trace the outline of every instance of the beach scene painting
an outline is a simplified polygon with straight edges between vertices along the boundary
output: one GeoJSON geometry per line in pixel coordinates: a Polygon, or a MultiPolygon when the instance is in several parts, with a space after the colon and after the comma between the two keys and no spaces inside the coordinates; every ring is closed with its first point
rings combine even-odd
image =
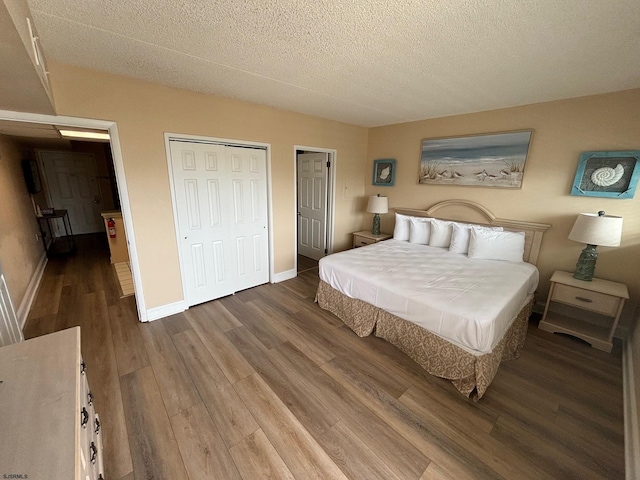
{"type": "Polygon", "coordinates": [[[422,141],[419,178],[419,184],[456,185],[507,188],[521,188],[525,165],[532,131],[526,131],[436,139],[426,139],[422,141]]]}

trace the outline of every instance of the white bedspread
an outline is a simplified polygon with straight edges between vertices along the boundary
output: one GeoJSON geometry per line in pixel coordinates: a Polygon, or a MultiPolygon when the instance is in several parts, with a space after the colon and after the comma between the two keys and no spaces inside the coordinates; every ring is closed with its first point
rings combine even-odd
{"type": "Polygon", "coordinates": [[[450,253],[447,249],[424,246],[403,241],[389,240],[371,245],[331,255],[321,259],[319,265],[320,278],[345,295],[365,301],[399,317],[412,322],[475,354],[489,353],[507,331],[516,315],[529,300],[538,285],[539,277],[537,268],[529,263],[471,259],[463,254],[450,253]]]}

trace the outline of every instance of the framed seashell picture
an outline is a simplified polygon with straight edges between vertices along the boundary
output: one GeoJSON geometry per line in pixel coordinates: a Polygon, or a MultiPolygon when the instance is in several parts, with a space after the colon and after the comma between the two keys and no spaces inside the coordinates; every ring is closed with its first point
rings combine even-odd
{"type": "Polygon", "coordinates": [[[581,154],[570,195],[615,198],[625,199],[633,198],[640,176],[640,151],[615,151],[601,152],[585,152],[581,154]]]}
{"type": "Polygon", "coordinates": [[[373,178],[372,184],[378,186],[393,186],[395,181],[396,159],[379,159],[374,161],[373,178]]]}

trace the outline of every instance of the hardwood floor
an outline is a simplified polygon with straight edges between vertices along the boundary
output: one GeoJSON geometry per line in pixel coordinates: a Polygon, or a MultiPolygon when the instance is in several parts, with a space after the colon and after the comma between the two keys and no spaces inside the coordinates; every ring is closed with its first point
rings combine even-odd
{"type": "Polygon", "coordinates": [[[623,418],[620,346],[611,355],[592,349],[577,341],[538,330],[532,320],[522,358],[504,363],[485,396],[475,404],[462,397],[449,382],[429,375],[391,345],[375,337],[357,338],[342,322],[313,303],[317,281],[317,263],[306,264],[297,278],[279,284],[265,285],[190,309],[182,314],[145,324],[137,322],[134,297],[120,299],[113,270],[108,261],[106,241],[95,236],[80,236],[76,256],[50,260],[24,332],[27,339],[79,324],[90,386],[104,427],[105,466],[108,479],[244,479],[357,479],[414,480],[499,478],[512,479],[624,479],[623,418]]]}

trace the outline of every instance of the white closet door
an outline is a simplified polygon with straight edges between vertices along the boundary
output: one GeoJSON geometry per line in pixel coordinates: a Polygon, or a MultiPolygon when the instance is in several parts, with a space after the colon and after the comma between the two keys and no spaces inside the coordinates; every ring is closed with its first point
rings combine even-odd
{"type": "Polygon", "coordinates": [[[225,147],[226,158],[230,160],[231,202],[232,210],[230,232],[234,243],[233,256],[236,265],[234,271],[237,274],[235,292],[269,282],[268,261],[268,234],[267,227],[268,223],[266,167],[266,150],[234,147],[225,147]]]}
{"type": "Polygon", "coordinates": [[[188,306],[195,305],[231,294],[237,291],[268,282],[268,250],[266,172],[266,152],[262,150],[232,147],[204,143],[177,141],[171,140],[170,144],[181,253],[183,278],[188,306]]]}

